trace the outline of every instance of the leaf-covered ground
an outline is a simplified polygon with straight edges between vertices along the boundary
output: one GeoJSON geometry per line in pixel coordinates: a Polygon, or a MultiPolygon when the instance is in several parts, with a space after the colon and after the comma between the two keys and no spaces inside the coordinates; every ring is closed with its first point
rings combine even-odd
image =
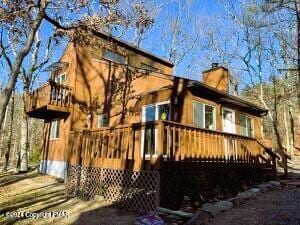
{"type": "MultiPolygon", "coordinates": [[[[91,225],[95,224],[100,225],[120,225],[133,224],[137,215],[132,213],[114,208],[107,204],[102,198],[98,197],[94,200],[90,201],[86,201],[73,197],[67,197],[65,194],[65,188],[63,182],[50,176],[38,174],[37,172],[32,172],[25,174],[13,174],[15,173],[0,174],[0,224],[74,224],[83,225],[87,224],[91,225]],[[28,212],[32,213],[49,212],[56,212],[59,211],[68,212],[69,217],[46,218],[40,219],[8,217],[7,212],[28,212]]],[[[282,189],[269,191],[259,195],[254,199],[249,200],[240,206],[216,216],[208,225],[300,225],[300,188],[292,187],[286,187],[282,189]]]]}
{"type": "Polygon", "coordinates": [[[85,201],[78,198],[66,196],[64,184],[62,181],[46,175],[41,175],[36,172],[32,172],[25,174],[17,174],[9,173],[0,175],[0,224],[80,224],[84,225],[87,224],[91,225],[95,224],[108,225],[118,225],[133,224],[137,215],[132,213],[114,208],[107,204],[102,198],[98,197],[94,200],[90,201],[85,201]],[[29,216],[40,215],[33,213],[48,212],[57,212],[59,211],[67,212],[70,217],[44,218],[40,219],[27,218],[9,217],[9,212],[30,212],[29,216]]]}
{"type": "Polygon", "coordinates": [[[284,187],[283,189],[270,191],[259,195],[254,199],[248,200],[243,204],[238,207],[234,208],[215,217],[208,225],[300,225],[300,188],[292,187],[284,187]]]}

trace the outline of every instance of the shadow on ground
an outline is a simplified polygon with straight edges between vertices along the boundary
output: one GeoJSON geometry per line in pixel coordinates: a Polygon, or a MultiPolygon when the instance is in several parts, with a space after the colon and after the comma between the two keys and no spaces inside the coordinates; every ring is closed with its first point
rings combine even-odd
{"type": "Polygon", "coordinates": [[[95,224],[110,225],[118,225],[133,224],[136,215],[132,213],[114,208],[104,201],[102,197],[97,197],[93,200],[89,201],[85,201],[78,198],[66,195],[64,183],[59,180],[47,175],[42,175],[36,172],[32,172],[25,174],[0,174],[0,224],[72,224],[83,225],[87,224],[91,225],[95,224]],[[9,217],[8,214],[12,212],[30,212],[27,215],[33,216],[43,212],[65,212],[69,215],[68,217],[60,216],[53,218],[28,218],[27,216],[23,217],[9,217]]]}

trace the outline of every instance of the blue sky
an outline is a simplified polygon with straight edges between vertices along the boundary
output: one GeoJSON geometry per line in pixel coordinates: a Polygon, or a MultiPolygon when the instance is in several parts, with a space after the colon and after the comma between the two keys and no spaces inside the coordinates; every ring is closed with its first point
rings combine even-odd
{"type": "MultiPolygon", "coordinates": [[[[180,14],[180,18],[182,19],[185,31],[193,33],[197,27],[193,26],[186,18],[189,13],[191,20],[199,16],[204,17],[208,15],[218,14],[222,13],[222,9],[218,5],[215,0],[172,0],[168,1],[167,5],[165,1],[152,0],[159,5],[160,5],[159,12],[152,27],[147,32],[146,39],[141,42],[141,47],[157,55],[167,59],[168,57],[168,51],[162,47],[169,47],[170,37],[162,37],[164,32],[168,33],[169,31],[164,28],[170,25],[170,20],[180,14]]],[[[176,66],[175,73],[177,75],[182,75],[189,78],[198,79],[197,74],[200,76],[200,71],[207,68],[202,68],[197,65],[201,60],[197,55],[199,55],[196,49],[187,54],[186,57],[176,66]],[[192,68],[193,74],[187,73],[188,64],[192,68]]],[[[55,48],[55,52],[50,62],[56,62],[61,56],[66,45],[62,43],[59,47],[55,48]]],[[[40,32],[40,36],[42,40],[47,39],[47,36],[53,28],[44,22],[40,32]]],[[[38,86],[48,79],[48,73],[42,72],[36,84],[38,86]]],[[[127,41],[132,41],[132,33],[130,30],[121,38],[127,41]]],[[[3,63],[0,67],[1,76],[6,73],[8,68],[3,63]]],[[[24,67],[28,67],[28,60],[25,60],[24,67]]],[[[22,82],[18,82],[18,88],[22,87],[22,82]]],[[[42,58],[44,54],[44,50],[43,49],[40,54],[42,58]]],[[[7,81],[7,75],[6,77],[5,82],[7,81]]]]}
{"type": "MultiPolygon", "coordinates": [[[[145,40],[142,40],[141,47],[161,57],[168,59],[169,50],[171,39],[170,34],[170,24],[172,19],[179,15],[182,33],[178,37],[186,37],[193,40],[197,34],[207,35],[207,28],[215,26],[222,35],[222,32],[229,32],[230,35],[231,24],[222,21],[226,11],[219,2],[219,0],[169,0],[168,2],[156,0],[151,0],[160,5],[158,12],[159,12],[152,27],[147,31],[145,40]],[[223,22],[223,28],[216,25],[219,21],[223,22]]],[[[175,75],[183,76],[191,79],[200,80],[201,78],[201,71],[209,69],[212,62],[220,62],[213,49],[208,48],[204,50],[197,45],[206,45],[201,36],[196,43],[196,47],[190,51],[185,56],[176,66],[175,71],[175,75]]],[[[65,48],[65,44],[62,44],[56,48],[51,61],[52,63],[57,61],[61,56],[65,48]]],[[[40,33],[42,40],[47,38],[52,28],[46,23],[44,23],[40,33]]],[[[43,72],[35,86],[39,86],[49,78],[48,73],[43,72]]],[[[121,38],[129,42],[133,40],[133,34],[131,29],[121,38]]],[[[181,38],[174,46],[177,48],[190,46],[188,41],[180,42],[181,38]]],[[[7,69],[3,63],[0,67],[0,76],[5,76],[7,69]]],[[[240,69],[240,63],[231,64],[231,69],[240,69]]],[[[246,85],[250,80],[245,77],[240,81],[244,83],[241,87],[246,85]]],[[[28,68],[28,60],[25,60],[24,66],[28,68]]],[[[42,50],[39,54],[42,58],[45,52],[42,50]]],[[[22,82],[18,82],[18,87],[20,88],[22,82]]]]}

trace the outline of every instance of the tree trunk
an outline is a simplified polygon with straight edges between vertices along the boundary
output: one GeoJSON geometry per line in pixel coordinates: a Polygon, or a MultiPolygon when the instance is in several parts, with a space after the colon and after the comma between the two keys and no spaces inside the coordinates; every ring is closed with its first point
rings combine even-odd
{"type": "Polygon", "coordinates": [[[285,136],[286,142],[286,146],[287,152],[291,153],[290,135],[290,131],[287,117],[287,110],[285,105],[283,111],[284,120],[285,136]]]}
{"type": "Polygon", "coordinates": [[[35,35],[45,15],[45,6],[42,6],[39,11],[34,21],[32,21],[32,25],[25,44],[23,48],[18,52],[14,62],[11,68],[10,78],[6,87],[4,90],[4,93],[3,102],[0,103],[0,128],[2,128],[3,120],[4,122],[5,112],[9,102],[9,100],[15,87],[20,70],[21,67],[24,59],[28,54],[30,52],[32,45],[34,41],[35,35]]]}
{"type": "Polygon", "coordinates": [[[23,114],[21,124],[21,140],[20,153],[19,158],[20,156],[20,166],[19,171],[24,172],[26,172],[28,169],[28,146],[29,148],[28,139],[28,118],[25,112],[23,110],[23,114]]]}
{"type": "Polygon", "coordinates": [[[15,99],[14,92],[12,93],[11,102],[11,107],[10,118],[10,122],[8,132],[8,136],[7,147],[5,153],[5,161],[3,169],[5,171],[7,171],[7,168],[9,164],[9,162],[11,151],[11,146],[13,133],[13,129],[14,113],[15,99]]]}
{"type": "MultiPolygon", "coordinates": [[[[4,156],[5,152],[3,148],[4,137],[5,135],[4,129],[1,129],[0,130],[0,136],[1,134],[0,141],[0,155],[1,157],[4,156]]],[[[4,117],[3,128],[5,128],[6,124],[7,116],[8,109],[6,109],[4,117]]]]}

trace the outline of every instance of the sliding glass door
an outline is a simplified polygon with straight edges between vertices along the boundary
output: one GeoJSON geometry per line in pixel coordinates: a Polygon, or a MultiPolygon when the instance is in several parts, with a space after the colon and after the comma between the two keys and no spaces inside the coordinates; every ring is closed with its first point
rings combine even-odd
{"type": "MultiPolygon", "coordinates": [[[[154,104],[148,105],[143,106],[142,113],[142,122],[146,122],[145,123],[157,120],[169,120],[170,116],[170,106],[169,102],[162,102],[154,104]]],[[[147,127],[146,128],[142,130],[141,150],[143,156],[145,153],[145,157],[150,157],[151,151],[152,148],[152,153],[155,157],[157,154],[157,150],[156,146],[157,140],[157,129],[156,129],[150,124],[145,126],[147,127]]]]}

